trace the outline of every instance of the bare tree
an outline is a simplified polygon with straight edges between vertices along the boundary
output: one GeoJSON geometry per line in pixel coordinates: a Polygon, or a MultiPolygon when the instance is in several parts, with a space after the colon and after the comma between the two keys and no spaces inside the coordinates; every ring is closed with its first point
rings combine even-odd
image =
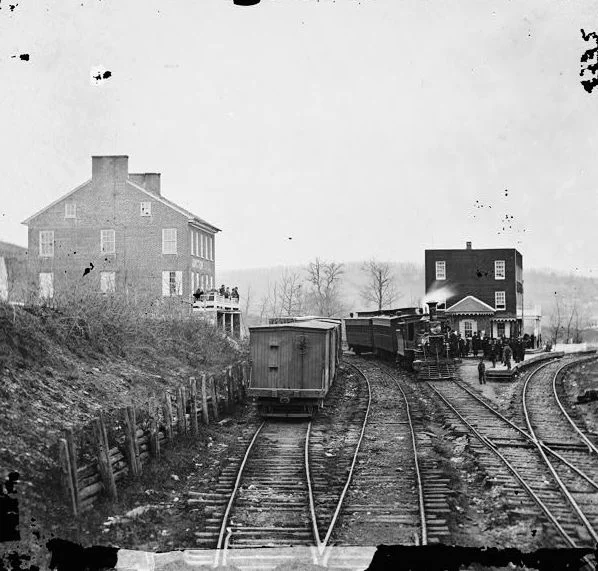
{"type": "Polygon", "coordinates": [[[559,297],[555,291],[555,305],[550,318],[550,332],[552,340],[554,344],[558,343],[563,327],[563,309],[562,302],[559,297]]]}
{"type": "Polygon", "coordinates": [[[310,298],[311,305],[313,309],[318,315],[325,316],[333,316],[342,314],[344,310],[340,292],[341,279],[344,273],[344,267],[342,263],[328,262],[317,258],[307,266],[308,281],[311,285],[310,298]]]}
{"type": "Polygon", "coordinates": [[[305,309],[305,295],[303,285],[303,280],[299,273],[285,270],[279,281],[275,282],[273,286],[268,286],[268,294],[262,300],[260,311],[260,318],[262,322],[266,316],[275,317],[288,317],[301,315],[305,309]]]}
{"type": "Polygon", "coordinates": [[[367,280],[366,284],[361,291],[361,296],[364,301],[375,304],[379,310],[389,307],[402,296],[397,290],[395,277],[388,263],[378,262],[374,259],[372,259],[362,265],[362,270],[367,274],[367,280]]]}

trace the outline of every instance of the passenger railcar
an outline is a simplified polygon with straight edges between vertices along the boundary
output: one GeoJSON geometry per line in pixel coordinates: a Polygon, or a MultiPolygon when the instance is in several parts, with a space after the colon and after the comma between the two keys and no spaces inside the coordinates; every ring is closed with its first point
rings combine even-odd
{"type": "Polygon", "coordinates": [[[321,406],[335,378],[341,357],[341,322],[331,322],[324,319],[299,321],[282,324],[250,327],[250,358],[251,364],[249,384],[247,394],[257,400],[258,408],[261,415],[267,417],[312,417],[321,406]]]}

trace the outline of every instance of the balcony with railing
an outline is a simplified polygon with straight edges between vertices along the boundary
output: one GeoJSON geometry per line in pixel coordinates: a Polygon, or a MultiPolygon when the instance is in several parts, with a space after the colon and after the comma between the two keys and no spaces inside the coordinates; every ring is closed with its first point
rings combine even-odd
{"type": "Polygon", "coordinates": [[[193,309],[200,311],[228,311],[239,312],[239,298],[222,295],[214,292],[215,293],[206,293],[199,296],[199,298],[193,298],[193,309]]]}

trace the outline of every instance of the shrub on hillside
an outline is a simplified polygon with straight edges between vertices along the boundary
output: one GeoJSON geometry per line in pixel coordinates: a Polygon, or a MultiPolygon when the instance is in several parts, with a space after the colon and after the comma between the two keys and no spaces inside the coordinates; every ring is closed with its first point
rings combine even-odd
{"type": "Polygon", "coordinates": [[[85,288],[76,288],[66,293],[59,294],[49,303],[17,307],[0,302],[0,360],[3,353],[17,351],[25,360],[50,351],[48,347],[52,344],[75,353],[91,351],[121,355],[139,351],[149,354],[179,358],[183,363],[194,366],[229,363],[235,352],[235,346],[220,331],[206,322],[190,314],[190,308],[179,299],[153,300],[139,296],[116,294],[105,295],[85,288]]]}

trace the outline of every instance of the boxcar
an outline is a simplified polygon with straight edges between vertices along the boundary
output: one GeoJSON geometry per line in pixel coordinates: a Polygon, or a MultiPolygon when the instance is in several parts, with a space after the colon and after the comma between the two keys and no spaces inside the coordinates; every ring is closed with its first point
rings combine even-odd
{"type": "Polygon", "coordinates": [[[383,357],[394,359],[397,352],[397,338],[396,331],[402,318],[398,317],[380,316],[372,318],[372,328],[374,349],[375,353],[383,357]]]}
{"type": "Polygon", "coordinates": [[[347,344],[350,350],[352,350],[358,355],[362,352],[372,352],[374,349],[374,343],[372,327],[372,318],[348,318],[344,320],[345,324],[345,332],[347,344]]]}
{"type": "Polygon", "coordinates": [[[340,324],[316,320],[250,327],[250,350],[251,370],[247,394],[257,400],[258,408],[263,417],[311,417],[321,405],[334,380],[340,359],[340,324]]]}

